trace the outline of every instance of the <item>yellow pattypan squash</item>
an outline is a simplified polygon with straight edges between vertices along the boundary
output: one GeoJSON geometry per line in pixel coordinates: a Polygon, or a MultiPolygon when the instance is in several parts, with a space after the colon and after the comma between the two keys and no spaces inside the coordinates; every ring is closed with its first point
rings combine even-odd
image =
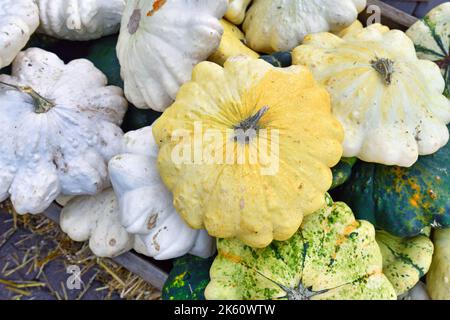
{"type": "MultiPolygon", "coordinates": [[[[362,32],[364,28],[364,27],[362,23],[358,20],[356,20],[356,21],[346,28],[332,33],[342,38],[345,37],[349,37],[357,34],[362,32]]],[[[370,27],[374,29],[372,30],[377,30],[382,33],[390,31],[389,27],[379,24],[374,24],[370,27]]]]}
{"type": "Polygon", "coordinates": [[[246,55],[253,58],[257,59],[259,56],[259,54],[249,48],[245,44],[245,36],[240,29],[226,20],[222,19],[220,22],[224,30],[224,32],[218,49],[210,56],[208,60],[216,63],[223,66],[224,62],[229,58],[233,56],[242,55],[246,55]]]}
{"type": "Polygon", "coordinates": [[[355,32],[359,32],[360,30],[364,28],[362,24],[359,20],[356,20],[349,26],[341,30],[338,30],[332,33],[340,37],[343,37],[347,35],[355,32]]]}
{"type": "Polygon", "coordinates": [[[159,146],[158,166],[163,181],[172,192],[176,209],[192,228],[206,228],[211,235],[221,238],[236,237],[252,247],[265,247],[273,240],[286,240],[296,232],[304,217],[325,205],[325,194],[332,182],[331,168],[338,162],[342,154],[343,128],[331,114],[330,99],[326,90],[317,84],[309,70],[301,66],[292,66],[288,68],[277,68],[264,61],[243,56],[237,56],[226,61],[223,68],[211,62],[202,62],[193,69],[192,81],[182,86],[173,105],[166,110],[153,126],[153,134],[159,146]]]}
{"type": "Polygon", "coordinates": [[[241,24],[245,18],[246,10],[252,0],[228,0],[229,4],[228,9],[225,15],[225,18],[234,24],[237,25],[241,24]]]}
{"type": "Polygon", "coordinates": [[[345,129],[344,157],[357,157],[367,162],[371,162],[408,167],[415,163],[420,155],[430,155],[446,145],[449,135],[446,125],[450,120],[450,102],[443,94],[445,83],[437,65],[430,61],[418,59],[413,43],[402,31],[392,30],[377,23],[365,28],[357,23],[343,32],[342,38],[330,33],[319,33],[306,36],[303,43],[293,51],[293,63],[310,67],[317,81],[326,87],[331,96],[333,112],[345,129]]]}

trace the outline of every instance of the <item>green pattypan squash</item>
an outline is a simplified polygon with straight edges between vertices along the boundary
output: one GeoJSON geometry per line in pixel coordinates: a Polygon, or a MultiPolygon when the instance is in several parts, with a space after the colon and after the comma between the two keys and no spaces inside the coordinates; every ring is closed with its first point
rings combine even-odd
{"type": "Polygon", "coordinates": [[[235,239],[218,239],[218,254],[210,270],[211,281],[205,289],[205,298],[210,299],[288,299],[297,300],[320,299],[396,299],[395,289],[382,271],[382,258],[380,250],[375,240],[375,229],[369,222],[356,220],[351,210],[345,203],[339,202],[333,203],[329,197],[326,206],[312,214],[307,216],[298,232],[287,241],[273,241],[268,247],[261,249],[254,249],[235,239]]]}

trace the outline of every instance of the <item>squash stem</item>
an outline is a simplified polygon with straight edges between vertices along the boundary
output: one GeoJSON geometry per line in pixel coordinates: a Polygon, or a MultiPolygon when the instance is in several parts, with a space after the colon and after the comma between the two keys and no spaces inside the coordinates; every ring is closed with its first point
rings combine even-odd
{"type": "Polygon", "coordinates": [[[255,269],[256,273],[257,273],[263,277],[276,285],[286,293],[286,296],[283,297],[289,300],[309,300],[316,295],[324,293],[329,290],[323,290],[316,292],[312,291],[307,288],[301,283],[299,283],[298,287],[294,288],[294,289],[277,282],[270,278],[266,276],[262,273],[255,269]]]}
{"type": "Polygon", "coordinates": [[[268,106],[264,106],[258,111],[253,115],[242,121],[237,125],[233,126],[234,132],[234,140],[243,144],[248,144],[256,135],[256,131],[260,128],[258,123],[262,116],[267,112],[269,108],[268,106]]]}
{"type": "Polygon", "coordinates": [[[370,62],[373,69],[375,69],[382,77],[386,85],[390,85],[392,80],[392,77],[394,73],[394,61],[390,59],[384,58],[376,58],[370,62]]]}
{"type": "Polygon", "coordinates": [[[268,106],[264,106],[253,115],[242,121],[237,125],[233,127],[236,130],[242,130],[246,131],[250,129],[257,130],[259,129],[258,123],[259,121],[268,110],[269,108],[268,106]]]}
{"type": "Polygon", "coordinates": [[[54,107],[54,103],[48,100],[43,97],[29,86],[24,86],[14,85],[0,81],[0,84],[6,86],[13,88],[23,93],[29,94],[32,98],[34,102],[35,106],[35,112],[39,114],[40,113],[45,113],[49,111],[50,109],[54,107]]]}

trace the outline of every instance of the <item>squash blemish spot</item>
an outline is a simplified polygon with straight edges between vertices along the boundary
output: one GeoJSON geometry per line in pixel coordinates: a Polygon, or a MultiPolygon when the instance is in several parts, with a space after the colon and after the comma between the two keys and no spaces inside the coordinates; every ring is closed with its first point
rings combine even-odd
{"type": "Polygon", "coordinates": [[[429,192],[428,193],[431,199],[435,200],[437,197],[436,193],[431,189],[427,191],[429,192]]]}
{"type": "Polygon", "coordinates": [[[128,31],[131,34],[129,35],[133,35],[136,32],[139,27],[140,22],[141,18],[141,10],[139,9],[135,9],[133,12],[127,25],[128,31]]]}
{"type": "Polygon", "coordinates": [[[242,198],[241,197],[239,204],[240,209],[243,210],[245,207],[245,200],[242,198]]]}
{"type": "Polygon", "coordinates": [[[147,229],[150,230],[154,228],[156,224],[158,216],[158,214],[157,214],[150,216],[150,217],[147,224],[147,229]]]}
{"type": "Polygon", "coordinates": [[[412,198],[410,200],[410,204],[415,207],[418,208],[419,207],[416,199],[412,198]]]}
{"type": "Polygon", "coordinates": [[[152,15],[160,9],[166,2],[166,0],[155,0],[153,4],[153,8],[147,14],[148,17],[152,16],[152,15]]]}

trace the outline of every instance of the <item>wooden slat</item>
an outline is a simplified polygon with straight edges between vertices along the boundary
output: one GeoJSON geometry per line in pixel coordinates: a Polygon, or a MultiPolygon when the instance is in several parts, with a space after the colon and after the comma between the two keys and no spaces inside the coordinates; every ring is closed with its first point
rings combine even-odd
{"type": "Polygon", "coordinates": [[[115,262],[127,269],[131,272],[141,277],[142,279],[151,284],[157,289],[162,290],[164,284],[168,276],[168,274],[159,268],[151,262],[144,259],[132,252],[128,252],[111,259],[115,262]]]}
{"type": "MultiPolygon", "coordinates": [[[[405,30],[415,23],[418,19],[408,14],[385,3],[379,0],[367,0],[367,5],[375,5],[380,8],[381,12],[382,23],[392,28],[395,28],[405,30]]],[[[360,17],[361,21],[365,22],[368,15],[364,10],[360,17]]]]}
{"type": "MultiPolygon", "coordinates": [[[[112,258],[111,259],[118,264],[133,273],[139,276],[144,280],[152,285],[157,289],[161,290],[168,276],[168,274],[150,261],[145,260],[134,252],[127,252],[119,256],[112,258]]],[[[61,207],[54,203],[44,212],[44,215],[53,221],[59,223],[59,216],[61,211],[61,207]]]]}

